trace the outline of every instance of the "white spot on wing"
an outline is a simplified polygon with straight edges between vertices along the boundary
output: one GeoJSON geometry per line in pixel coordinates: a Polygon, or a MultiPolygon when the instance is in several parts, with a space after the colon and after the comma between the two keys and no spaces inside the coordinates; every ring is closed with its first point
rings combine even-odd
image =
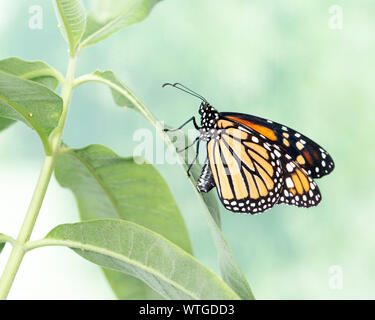
{"type": "Polygon", "coordinates": [[[287,163],[286,167],[288,171],[288,172],[292,172],[293,170],[293,168],[290,163],[287,163]]]}
{"type": "Polygon", "coordinates": [[[252,137],[252,141],[256,143],[259,143],[259,139],[257,137],[253,136],[252,137]]]}
{"type": "Polygon", "coordinates": [[[293,188],[294,186],[294,184],[291,178],[289,177],[285,180],[286,182],[286,184],[288,188],[293,188]]]}

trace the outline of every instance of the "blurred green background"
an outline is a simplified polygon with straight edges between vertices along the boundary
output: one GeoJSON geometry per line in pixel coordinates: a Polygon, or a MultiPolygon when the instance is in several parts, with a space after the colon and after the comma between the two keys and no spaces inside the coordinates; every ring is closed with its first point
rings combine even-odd
{"type": "MultiPolygon", "coordinates": [[[[375,299],[375,260],[374,253],[375,197],[374,186],[375,152],[373,147],[375,110],[374,77],[375,63],[374,56],[375,2],[369,0],[328,2],[289,0],[266,1],[240,0],[227,1],[191,0],[166,0],[158,4],[146,20],[121,31],[92,47],[85,49],[79,57],[77,75],[110,68],[133,90],[158,118],[175,127],[197,113],[199,100],[171,89],[161,89],[161,83],[179,81],[204,95],[218,110],[249,113],[285,124],[307,135],[327,149],[335,160],[336,168],[332,174],[318,181],[324,200],[317,208],[305,209],[281,205],[259,216],[236,215],[222,209],[223,230],[241,267],[258,299],[375,299]],[[330,7],[338,3],[343,11],[343,29],[330,29],[330,7]],[[342,285],[335,286],[336,271],[342,272],[342,285]]],[[[92,298],[109,299],[115,298],[99,268],[64,248],[42,248],[26,256],[9,297],[23,299],[88,299],[92,298]]],[[[104,144],[123,156],[130,156],[139,142],[133,141],[133,132],[139,128],[152,128],[142,117],[133,111],[116,107],[107,88],[99,84],[87,84],[75,90],[63,140],[73,147],[81,147],[93,143],[104,144]]],[[[28,60],[42,60],[65,73],[68,57],[66,44],[60,34],[51,1],[0,0],[0,60],[13,55],[28,60]],[[29,28],[30,8],[34,4],[43,8],[43,26],[42,30],[29,28]]],[[[0,232],[17,234],[35,185],[43,155],[42,147],[36,134],[21,124],[17,124],[0,133],[0,232]]],[[[210,268],[218,272],[216,254],[201,204],[184,173],[178,165],[156,165],[168,183],[183,214],[192,239],[195,255],[210,268]]],[[[67,190],[61,189],[53,178],[32,239],[43,237],[55,224],[78,221],[78,214],[72,194],[67,190]]],[[[0,257],[0,271],[10,250],[8,245],[0,257]]]]}

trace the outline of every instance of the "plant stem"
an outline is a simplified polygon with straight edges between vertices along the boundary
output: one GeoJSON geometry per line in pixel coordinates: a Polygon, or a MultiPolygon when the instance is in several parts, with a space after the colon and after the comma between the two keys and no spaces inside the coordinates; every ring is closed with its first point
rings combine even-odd
{"type": "Polygon", "coordinates": [[[14,240],[11,236],[3,234],[0,234],[0,243],[4,243],[4,242],[6,243],[7,242],[13,245],[15,242],[15,238],[14,240]]]}
{"type": "Polygon", "coordinates": [[[28,209],[18,236],[16,240],[12,251],[1,278],[0,279],[0,299],[6,299],[26,251],[25,247],[31,235],[43,201],[45,196],[50,179],[53,172],[56,158],[59,148],[68,110],[71,98],[73,86],[75,65],[76,61],[76,56],[70,58],[66,76],[62,83],[61,96],[63,100],[63,111],[57,127],[56,128],[53,133],[50,141],[52,153],[45,157],[38,181],[36,186],[28,209]]]}
{"type": "Polygon", "coordinates": [[[153,125],[156,130],[161,136],[164,141],[169,148],[171,148],[172,152],[175,152],[175,148],[173,144],[169,138],[165,133],[160,122],[151,112],[139,99],[133,92],[122,83],[123,87],[120,86],[115,83],[97,75],[93,74],[87,74],[76,78],[74,82],[74,87],[75,87],[87,82],[99,82],[107,85],[129,99],[137,108],[136,110],[147,120],[153,125]]]}

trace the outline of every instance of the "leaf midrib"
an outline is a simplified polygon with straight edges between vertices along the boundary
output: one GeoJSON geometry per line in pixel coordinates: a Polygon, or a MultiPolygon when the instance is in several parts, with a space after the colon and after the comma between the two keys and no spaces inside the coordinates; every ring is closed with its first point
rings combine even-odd
{"type": "Polygon", "coordinates": [[[124,262],[139,268],[152,274],[162,279],[168,283],[186,293],[190,296],[197,300],[201,299],[190,291],[183,287],[179,284],[167,278],[162,274],[156,270],[147,266],[146,266],[135,260],[133,260],[119,253],[116,253],[105,248],[100,247],[93,245],[88,244],[84,244],[74,241],[62,240],[51,238],[47,238],[47,240],[43,239],[44,245],[50,245],[65,246],[70,248],[82,250],[86,250],[101,254],[124,262]]]}
{"type": "Polygon", "coordinates": [[[64,28],[68,38],[69,46],[71,50],[70,54],[73,54],[73,49],[74,49],[72,44],[73,40],[71,33],[69,32],[67,27],[68,25],[67,21],[62,8],[61,4],[59,0],[56,0],[56,4],[57,4],[60,16],[64,25],[64,28]]]}
{"type": "MultiPolygon", "coordinates": [[[[137,261],[120,254],[94,245],[86,244],[77,241],[56,239],[47,235],[47,237],[43,239],[31,242],[25,247],[26,251],[32,250],[32,249],[44,246],[51,246],[55,245],[60,246],[66,246],[71,248],[85,250],[94,249],[91,251],[106,255],[105,251],[113,254],[108,255],[113,258],[117,258],[117,256],[124,257],[123,261],[132,264],[152,273],[159,276],[163,279],[167,279],[167,282],[175,284],[177,288],[182,288],[182,291],[189,293],[192,297],[200,298],[195,296],[196,295],[189,290],[185,289],[179,284],[167,278],[158,271],[144,265],[137,261]],[[95,251],[95,248],[101,248],[102,250],[95,251]]],[[[222,279],[215,273],[208,268],[196,258],[163,236],[143,226],[133,222],[122,220],[121,223],[132,225],[138,229],[143,230],[164,241],[170,246],[174,247],[180,256],[186,256],[202,267],[210,274],[217,278],[218,283],[220,283],[226,291],[229,294],[233,295],[233,299],[241,299],[239,295],[222,279]]],[[[115,222],[120,222],[115,219],[98,219],[97,221],[108,221],[112,220],[115,222]]],[[[75,224],[85,224],[83,222],[75,224]]]]}

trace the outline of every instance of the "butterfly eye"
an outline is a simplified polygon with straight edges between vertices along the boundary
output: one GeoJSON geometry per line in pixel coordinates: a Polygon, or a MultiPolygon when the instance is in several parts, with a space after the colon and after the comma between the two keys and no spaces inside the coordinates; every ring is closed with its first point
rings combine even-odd
{"type": "Polygon", "coordinates": [[[204,114],[202,113],[204,113],[206,109],[206,105],[208,105],[204,102],[202,102],[199,109],[199,114],[202,115],[204,114]]]}

